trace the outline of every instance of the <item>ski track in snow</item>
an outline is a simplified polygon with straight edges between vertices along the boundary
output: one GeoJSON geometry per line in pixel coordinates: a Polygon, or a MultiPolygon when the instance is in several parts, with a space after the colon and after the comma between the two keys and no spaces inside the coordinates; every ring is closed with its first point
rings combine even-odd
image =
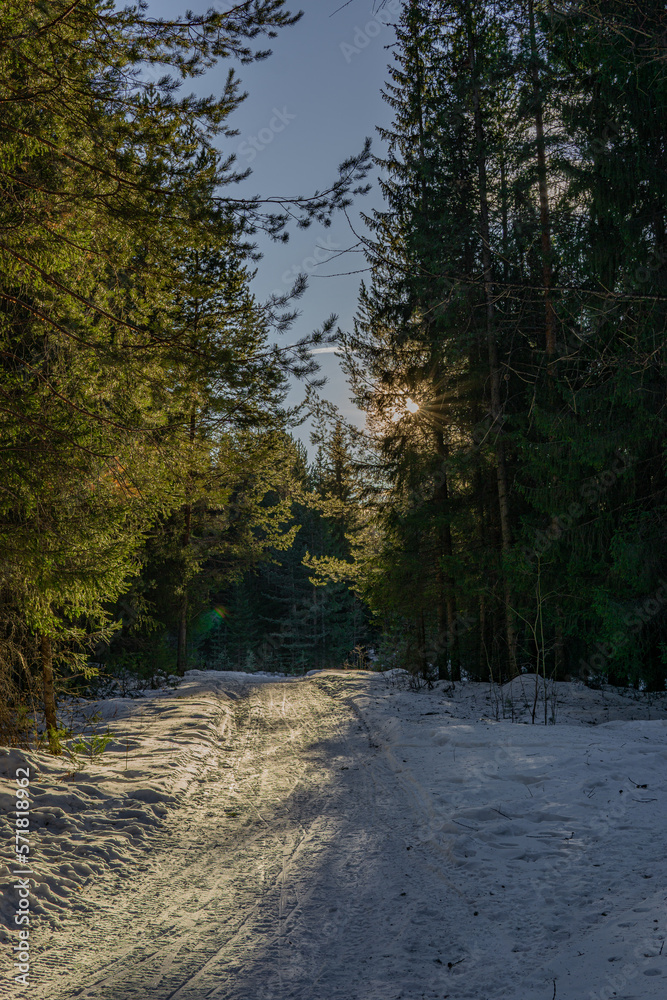
{"type": "MultiPolygon", "coordinates": [[[[13,816],[8,812],[15,768],[25,761],[33,768],[31,854],[34,877],[30,988],[15,988],[7,961],[0,995],[50,1000],[551,1000],[661,1000],[667,995],[667,855],[667,702],[659,696],[651,707],[615,692],[594,692],[574,684],[558,685],[557,726],[514,724],[499,711],[487,685],[473,683],[418,692],[405,690],[402,673],[324,672],[296,680],[190,670],[180,688],[137,701],[122,699],[98,704],[120,736],[101,763],[68,777],[66,763],[35,752],[0,752],[3,797],[2,846],[10,845],[13,816]]],[[[524,676],[503,689],[515,718],[529,722],[535,683],[524,676]]],[[[15,909],[10,860],[5,875],[1,916],[8,928],[15,909]]],[[[4,931],[3,952],[16,940],[16,930],[4,931]]]]}

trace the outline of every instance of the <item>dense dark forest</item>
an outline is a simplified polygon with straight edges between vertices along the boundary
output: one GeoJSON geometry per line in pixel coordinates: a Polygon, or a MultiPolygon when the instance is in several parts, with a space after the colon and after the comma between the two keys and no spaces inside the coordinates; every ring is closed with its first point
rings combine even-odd
{"type": "Polygon", "coordinates": [[[377,512],[378,553],[359,554],[369,572],[363,592],[383,623],[384,634],[400,636],[399,654],[424,671],[436,663],[440,677],[508,677],[523,669],[663,689],[665,677],[665,335],[667,256],[665,240],[666,19],[659,3],[415,3],[404,6],[396,55],[385,97],[395,113],[393,128],[384,133],[384,210],[368,220],[372,236],[365,242],[373,276],[362,290],[357,329],[344,338],[346,364],[359,406],[365,411],[378,457],[377,512]]]}
{"type": "Polygon", "coordinates": [[[0,225],[0,725],[11,740],[25,738],[38,703],[54,749],[58,743],[57,696],[78,690],[151,682],[193,667],[300,673],[318,667],[402,666],[421,678],[502,680],[524,671],[663,691],[667,674],[667,484],[665,423],[667,280],[667,16],[660,2],[405,0],[385,92],[394,123],[380,134],[374,164],[367,147],[348,158],[317,191],[289,201],[235,198],[234,183],[243,177],[228,150],[241,88],[232,69],[219,98],[182,97],[177,85],[220,60],[244,64],[269,55],[260,45],[296,21],[280,0],[260,0],[171,22],[152,19],[142,4],[120,8],[107,0],[16,2],[0,12],[0,127],[2,134],[0,225]],[[305,282],[262,303],[251,292],[258,234],[285,241],[291,227],[325,224],[364,190],[372,169],[379,171],[384,208],[367,216],[362,239],[368,266],[353,330],[336,332],[336,319],[286,347],[305,282]],[[317,397],[322,384],[309,349],[337,339],[355,402],[367,419],[360,431],[317,397]],[[314,427],[311,458],[295,434],[304,412],[285,403],[292,381],[306,382],[314,427]]]}

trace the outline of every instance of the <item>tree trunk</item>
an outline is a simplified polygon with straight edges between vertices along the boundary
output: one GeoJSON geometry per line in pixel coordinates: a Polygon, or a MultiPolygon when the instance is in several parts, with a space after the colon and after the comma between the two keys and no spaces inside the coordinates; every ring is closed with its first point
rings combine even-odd
{"type": "Polygon", "coordinates": [[[183,676],[187,665],[187,625],[188,599],[187,590],[184,589],[180,602],[178,624],[177,661],[176,667],[178,675],[183,676]]]}
{"type": "Polygon", "coordinates": [[[447,609],[448,640],[451,664],[451,681],[461,681],[461,669],[459,640],[457,624],[457,619],[458,615],[456,598],[454,594],[450,593],[447,598],[447,609]]]}
{"type": "MultiPolygon", "coordinates": [[[[439,633],[438,638],[438,671],[440,679],[460,680],[460,656],[457,625],[457,606],[454,580],[449,573],[444,572],[438,562],[437,572],[439,633]]],[[[437,498],[443,511],[447,511],[449,498],[447,474],[444,463],[448,455],[448,448],[445,444],[442,431],[437,430],[436,435],[436,450],[443,463],[441,470],[443,481],[437,492],[437,498]]],[[[453,553],[453,543],[450,523],[447,521],[438,533],[439,545],[439,553],[451,560],[453,553]]]]}
{"type": "Polygon", "coordinates": [[[508,219],[508,210],[507,187],[505,155],[503,150],[500,163],[501,199],[502,238],[503,252],[503,280],[506,285],[509,277],[508,263],[509,265],[509,242],[508,219]]]}
{"type": "Polygon", "coordinates": [[[40,640],[40,647],[42,668],[43,690],[43,702],[44,706],[46,730],[52,752],[57,752],[57,740],[56,733],[57,727],[53,667],[53,650],[51,637],[41,633],[40,640]]]}
{"type": "MultiPolygon", "coordinates": [[[[452,589],[453,585],[452,579],[438,566],[437,572],[438,602],[437,606],[438,616],[437,666],[439,679],[446,679],[454,681],[459,681],[461,677],[460,670],[460,655],[457,624],[457,601],[452,589]]],[[[448,555],[446,539],[441,535],[440,542],[440,548],[443,553],[448,555]]]]}
{"type": "Polygon", "coordinates": [[[484,678],[488,677],[490,672],[487,648],[486,643],[486,603],[484,593],[479,593],[479,650],[478,665],[480,678],[484,678]]]}
{"type": "Polygon", "coordinates": [[[418,645],[419,651],[418,653],[421,666],[421,676],[426,677],[429,672],[427,656],[426,641],[426,632],[424,610],[422,607],[420,614],[419,625],[419,641],[418,645]]]}
{"type": "Polygon", "coordinates": [[[547,173],[542,102],[538,65],[538,57],[534,10],[534,0],[528,0],[528,8],[531,52],[530,67],[533,91],[540,209],[541,243],[545,309],[545,349],[548,361],[555,354],[555,315],[551,293],[553,278],[551,234],[550,236],[550,217],[547,184],[547,173]]]}
{"type": "MultiPolygon", "coordinates": [[[[482,118],[480,88],[477,79],[475,41],[469,2],[466,6],[469,59],[472,77],[472,91],[477,152],[480,208],[480,230],[484,284],[488,357],[491,393],[491,411],[497,436],[496,456],[497,489],[501,528],[502,550],[503,555],[509,554],[512,544],[505,448],[505,444],[500,436],[500,420],[502,413],[500,386],[500,374],[495,326],[494,294],[490,245],[490,233],[484,125],[482,118]]],[[[504,571],[503,580],[506,632],[510,678],[516,676],[518,672],[516,659],[517,637],[511,590],[504,571]]]]}
{"type": "Polygon", "coordinates": [[[556,603],[555,609],[556,619],[554,655],[554,680],[564,680],[564,655],[565,647],[563,627],[563,617],[560,604],[556,603]]]}
{"type": "MultiPolygon", "coordinates": [[[[179,610],[177,650],[177,661],[176,665],[177,673],[182,676],[187,666],[187,627],[188,605],[188,576],[185,561],[191,537],[191,530],[192,508],[190,503],[186,503],[183,509],[184,521],[184,529],[182,539],[182,547],[184,558],[184,569],[182,583],[182,592],[179,610]]],[[[193,406],[190,417],[189,438],[191,445],[194,441],[196,424],[196,412],[193,406]]],[[[190,482],[188,482],[188,492],[190,492],[190,482]]],[[[191,479],[190,472],[187,480],[191,479]]]]}

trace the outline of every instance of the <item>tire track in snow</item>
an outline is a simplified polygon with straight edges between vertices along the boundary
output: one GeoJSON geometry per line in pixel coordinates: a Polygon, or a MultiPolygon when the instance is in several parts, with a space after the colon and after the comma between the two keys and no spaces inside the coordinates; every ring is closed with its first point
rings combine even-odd
{"type": "MultiPolygon", "coordinates": [[[[369,854],[381,857],[383,839],[397,836],[398,821],[391,814],[393,778],[383,765],[382,774],[370,775],[368,739],[351,706],[335,693],[324,696],[314,683],[248,685],[235,702],[235,730],[224,734],[217,769],[211,770],[189,802],[172,817],[173,833],[156,838],[148,871],[136,887],[136,895],[120,890],[113,899],[103,898],[104,886],[98,885],[98,914],[88,930],[72,921],[71,933],[79,953],[74,964],[62,952],[72,953],[64,932],[59,945],[37,961],[37,972],[49,963],[69,965],[66,976],[37,981],[35,995],[40,1000],[132,1000],[139,995],[148,1000],[254,1000],[293,997],[353,1000],[349,985],[344,985],[346,953],[359,948],[364,926],[381,902],[381,894],[368,871],[369,854]],[[135,932],[138,940],[128,947],[127,937],[135,932]]],[[[371,1000],[377,987],[358,996],[371,1000]]],[[[381,998],[390,1000],[385,979],[381,998]]],[[[399,919],[391,933],[402,932],[399,919]]]]}

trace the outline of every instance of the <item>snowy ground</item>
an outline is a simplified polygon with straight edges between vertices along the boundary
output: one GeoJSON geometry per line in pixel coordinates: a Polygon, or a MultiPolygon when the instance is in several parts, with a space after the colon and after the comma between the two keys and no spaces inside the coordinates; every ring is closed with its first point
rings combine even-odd
{"type": "Polygon", "coordinates": [[[4,967],[0,995],[50,1000],[430,1000],[663,1000],[667,994],[667,853],[667,701],[562,683],[547,701],[547,727],[541,687],[532,726],[535,683],[532,677],[518,678],[498,696],[482,683],[411,692],[401,673],[325,672],[297,679],[191,671],[182,685],[139,700],[116,699],[97,706],[117,738],[100,758],[79,769],[41,753],[0,750],[0,839],[5,860],[1,920],[10,929],[17,902],[12,871],[14,770],[26,764],[31,768],[31,986],[13,984],[11,950],[18,931],[3,931],[4,967]]]}

